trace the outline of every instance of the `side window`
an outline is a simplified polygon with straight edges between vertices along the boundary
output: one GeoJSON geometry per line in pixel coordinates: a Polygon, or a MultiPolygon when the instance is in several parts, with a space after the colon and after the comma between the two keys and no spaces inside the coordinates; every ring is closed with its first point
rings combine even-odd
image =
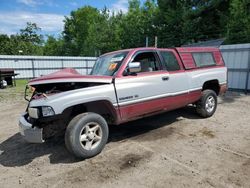
{"type": "Polygon", "coordinates": [[[206,52],[201,52],[197,53],[192,53],[195,63],[197,67],[202,67],[207,66],[214,65],[216,64],[212,53],[206,52]]]}
{"type": "Polygon", "coordinates": [[[167,71],[173,71],[180,70],[180,67],[178,62],[175,56],[172,52],[166,51],[161,51],[160,53],[163,58],[165,67],[166,67],[167,71]]]}
{"type": "Polygon", "coordinates": [[[137,54],[134,59],[133,62],[140,62],[141,64],[141,72],[149,72],[161,70],[160,65],[160,64],[154,53],[155,52],[143,52],[138,54],[137,54]]]}

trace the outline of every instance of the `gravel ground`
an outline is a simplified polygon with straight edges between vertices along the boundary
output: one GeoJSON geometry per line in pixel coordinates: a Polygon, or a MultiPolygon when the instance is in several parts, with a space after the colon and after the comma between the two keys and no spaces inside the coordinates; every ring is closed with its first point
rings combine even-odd
{"type": "Polygon", "coordinates": [[[250,96],[232,93],[220,98],[217,111],[214,116],[208,119],[199,118],[192,107],[188,107],[159,115],[118,126],[110,127],[110,137],[109,142],[101,154],[88,160],[79,161],[70,155],[65,148],[63,138],[52,139],[43,144],[27,144],[19,134],[17,123],[19,115],[25,108],[27,104],[19,95],[5,101],[9,92],[5,92],[5,96],[0,95],[0,187],[107,187],[228,187],[250,187],[250,96]]]}

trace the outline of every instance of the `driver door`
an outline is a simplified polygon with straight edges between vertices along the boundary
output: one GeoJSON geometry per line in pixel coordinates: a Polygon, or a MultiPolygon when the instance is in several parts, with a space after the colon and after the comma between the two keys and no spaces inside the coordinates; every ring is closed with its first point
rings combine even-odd
{"type": "Polygon", "coordinates": [[[152,50],[150,51],[140,51],[136,52],[132,58],[131,62],[141,62],[141,71],[134,75],[130,75],[121,77],[116,79],[115,84],[120,112],[123,120],[125,121],[131,119],[151,113],[157,112],[162,110],[163,106],[161,98],[162,99],[166,93],[166,83],[169,77],[169,73],[165,70],[164,71],[157,52],[152,50]]]}

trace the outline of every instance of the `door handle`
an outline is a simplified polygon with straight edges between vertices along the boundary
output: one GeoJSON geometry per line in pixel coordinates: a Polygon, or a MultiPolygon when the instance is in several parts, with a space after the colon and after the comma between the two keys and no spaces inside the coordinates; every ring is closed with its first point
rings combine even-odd
{"type": "Polygon", "coordinates": [[[161,78],[163,79],[161,80],[165,81],[169,80],[169,76],[165,76],[161,78]]]}

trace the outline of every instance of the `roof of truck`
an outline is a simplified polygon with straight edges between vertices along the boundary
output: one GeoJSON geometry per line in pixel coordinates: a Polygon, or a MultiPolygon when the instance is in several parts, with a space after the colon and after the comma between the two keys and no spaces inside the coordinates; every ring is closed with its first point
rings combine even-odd
{"type": "Polygon", "coordinates": [[[208,52],[219,51],[219,48],[213,47],[177,47],[179,48],[174,48],[179,52],[208,52]]]}
{"type": "Polygon", "coordinates": [[[132,51],[149,50],[159,50],[170,49],[174,49],[178,51],[179,52],[207,52],[218,51],[219,49],[220,48],[212,47],[184,47],[168,48],[163,48],[147,47],[139,47],[141,48],[136,48],[126,49],[110,52],[104,54],[102,55],[114,54],[112,53],[126,52],[126,51],[128,52],[132,51]]]}

